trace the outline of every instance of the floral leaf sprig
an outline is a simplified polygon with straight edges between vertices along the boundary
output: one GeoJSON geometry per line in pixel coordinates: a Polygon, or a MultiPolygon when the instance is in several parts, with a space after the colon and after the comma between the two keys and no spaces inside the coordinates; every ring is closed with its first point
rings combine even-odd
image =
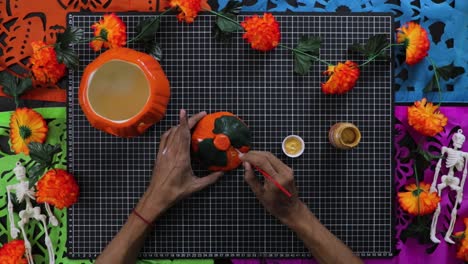
{"type": "Polygon", "coordinates": [[[3,86],[3,92],[8,95],[13,97],[16,107],[20,106],[19,105],[19,98],[23,93],[32,88],[32,79],[29,77],[25,78],[21,78],[17,77],[6,71],[2,71],[4,72],[0,72],[0,85],[3,86]]]}
{"type": "Polygon", "coordinates": [[[54,46],[57,56],[57,61],[66,65],[66,67],[76,70],[79,64],[79,60],[77,55],[74,51],[70,46],[70,44],[77,43],[82,39],[83,34],[83,30],[78,28],[72,27],[68,27],[62,32],[56,34],[56,43],[54,46]]]}
{"type": "MultiPolygon", "coordinates": [[[[308,73],[314,61],[320,60],[318,57],[321,43],[321,39],[319,37],[309,36],[302,36],[299,40],[297,45],[295,49],[291,49],[293,53],[294,61],[294,70],[297,74],[304,75],[308,73]]],[[[281,45],[279,46],[289,49],[289,47],[281,45]]]]}
{"type": "Polygon", "coordinates": [[[215,23],[212,30],[214,37],[218,40],[222,41],[226,41],[230,39],[232,35],[232,33],[237,31],[242,30],[242,27],[238,25],[237,19],[242,7],[242,2],[233,0],[228,2],[224,8],[219,11],[216,17],[215,23]]]}
{"type": "Polygon", "coordinates": [[[430,92],[434,90],[435,89],[440,89],[440,78],[445,79],[443,80],[447,81],[450,79],[454,79],[466,72],[464,68],[459,66],[455,66],[453,62],[449,65],[441,66],[440,67],[436,66],[432,60],[429,61],[432,65],[434,74],[430,81],[427,84],[423,90],[423,92],[430,92]]]}
{"type": "Polygon", "coordinates": [[[28,172],[29,174],[29,181],[30,187],[34,186],[38,180],[42,177],[47,169],[51,169],[55,166],[54,161],[54,156],[59,153],[60,153],[61,149],[60,145],[51,145],[46,143],[42,144],[37,142],[33,142],[28,145],[30,152],[30,157],[35,163],[28,172]]]}

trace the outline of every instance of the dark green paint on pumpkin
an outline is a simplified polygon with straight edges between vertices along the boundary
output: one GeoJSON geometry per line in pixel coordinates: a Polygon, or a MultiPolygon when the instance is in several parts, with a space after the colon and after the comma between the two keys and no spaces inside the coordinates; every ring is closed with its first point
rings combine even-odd
{"type": "Polygon", "coordinates": [[[244,146],[249,146],[250,148],[251,142],[251,133],[249,129],[241,120],[234,116],[223,116],[216,119],[214,126],[213,133],[218,134],[224,134],[229,137],[232,146],[236,148],[240,148],[244,146]]]}
{"type": "Polygon", "coordinates": [[[226,152],[218,150],[215,146],[213,142],[213,139],[205,139],[199,143],[199,149],[198,154],[200,159],[204,162],[206,166],[220,166],[222,167],[227,165],[227,156],[226,152]]]}

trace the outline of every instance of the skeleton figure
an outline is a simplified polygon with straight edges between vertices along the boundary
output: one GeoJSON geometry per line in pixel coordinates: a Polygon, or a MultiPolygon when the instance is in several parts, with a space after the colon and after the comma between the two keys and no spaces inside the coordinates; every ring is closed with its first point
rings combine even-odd
{"type": "MultiPolygon", "coordinates": [[[[438,192],[439,197],[441,197],[442,191],[447,187],[457,192],[456,200],[451,213],[451,220],[449,228],[444,238],[446,242],[453,244],[455,243],[451,238],[457,215],[457,208],[459,204],[461,204],[463,197],[463,191],[467,175],[468,159],[468,153],[461,151],[465,138],[460,128],[457,133],[454,134],[452,138],[453,144],[453,148],[442,147],[442,155],[447,154],[446,161],[446,167],[448,171],[447,175],[443,175],[441,179],[441,183],[437,185],[437,190],[436,185],[441,167],[443,156],[438,162],[436,166],[434,178],[431,187],[430,192],[438,192]],[[461,180],[453,174],[457,171],[463,171],[461,180]]],[[[430,235],[431,235],[431,240],[435,243],[440,243],[440,240],[436,238],[436,231],[437,223],[441,210],[440,201],[433,216],[430,235]]]]}
{"type": "MultiPolygon", "coordinates": [[[[19,183],[7,186],[8,214],[10,225],[10,233],[13,239],[17,238],[19,233],[21,232],[25,245],[25,252],[28,264],[32,264],[34,263],[31,251],[31,245],[27,238],[25,230],[25,225],[32,219],[34,219],[41,222],[43,226],[45,235],[45,243],[48,251],[49,259],[49,264],[54,264],[55,260],[52,242],[49,236],[46,220],[47,217],[41,213],[40,207],[33,207],[31,200],[35,200],[35,193],[34,188],[29,188],[29,182],[26,177],[26,170],[24,166],[22,166],[21,162],[17,162],[13,171],[19,183]],[[26,208],[19,212],[20,221],[18,223],[19,230],[15,225],[13,211],[13,206],[11,196],[13,190],[16,194],[18,203],[26,202],[26,208]]],[[[45,206],[49,219],[49,223],[54,226],[58,226],[58,222],[56,218],[50,210],[50,205],[46,203],[45,206]]]]}

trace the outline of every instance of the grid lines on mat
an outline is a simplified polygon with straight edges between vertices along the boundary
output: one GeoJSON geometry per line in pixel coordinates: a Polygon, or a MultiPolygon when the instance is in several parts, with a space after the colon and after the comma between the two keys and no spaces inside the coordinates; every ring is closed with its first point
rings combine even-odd
{"type": "MultiPolygon", "coordinates": [[[[296,182],[302,199],[325,225],[361,256],[391,256],[393,252],[392,203],[392,114],[393,99],[391,62],[378,61],[365,67],[355,89],[343,96],[327,96],[320,91],[320,83],[327,80],[321,73],[327,67],[316,62],[308,75],[300,76],[293,73],[292,55],[286,50],[278,48],[268,53],[261,53],[251,50],[238,33],[227,44],[212,39],[211,28],[215,17],[202,14],[190,25],[180,23],[172,16],[162,17],[160,32],[156,37],[163,51],[162,65],[171,84],[171,98],[165,119],[151,128],[144,135],[130,139],[113,137],[91,127],[79,106],[77,97],[80,80],[85,66],[98,56],[87,44],[74,45],[81,61],[79,69],[69,73],[68,137],[69,151],[69,170],[76,176],[81,188],[81,200],[68,211],[68,254],[73,258],[95,258],[118,231],[144,191],[149,181],[160,137],[170,127],[177,124],[179,108],[185,108],[192,114],[201,111],[231,111],[240,117],[250,126],[253,133],[254,149],[270,151],[294,169],[296,182]],[[358,148],[348,151],[335,150],[328,142],[327,132],[335,122],[352,122],[360,128],[363,136],[358,148]],[[305,152],[299,159],[288,159],[281,151],[281,141],[289,134],[299,134],[306,142],[305,152]]],[[[219,182],[174,206],[157,222],[155,231],[147,238],[141,257],[153,258],[198,257],[307,257],[309,253],[291,231],[265,212],[242,179],[243,170],[239,169],[225,175],[219,182]]],[[[276,14],[282,33],[282,43],[292,47],[302,35],[321,36],[321,58],[334,63],[348,59],[363,62],[360,57],[348,53],[347,47],[356,42],[363,42],[371,35],[384,34],[392,38],[392,16],[385,14],[359,14],[337,15],[305,14],[276,14]]],[[[85,30],[85,38],[91,38],[91,25],[100,19],[100,14],[75,14],[68,15],[68,24],[85,30]]],[[[129,38],[135,34],[136,24],[150,14],[119,14],[126,24],[129,38]]],[[[203,175],[207,173],[194,164],[196,174],[203,175]]],[[[130,48],[141,49],[138,45],[130,48]]]]}

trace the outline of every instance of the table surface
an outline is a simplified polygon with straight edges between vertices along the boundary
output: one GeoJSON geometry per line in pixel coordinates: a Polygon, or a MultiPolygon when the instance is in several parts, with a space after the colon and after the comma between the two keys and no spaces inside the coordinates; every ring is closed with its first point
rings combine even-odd
{"type": "MultiPolygon", "coordinates": [[[[247,1],[243,10],[259,12],[268,11],[317,12],[393,12],[398,25],[413,20],[420,22],[422,26],[428,29],[431,46],[429,54],[439,65],[454,63],[466,67],[468,54],[466,48],[468,3],[462,0],[436,1],[425,0],[415,1],[391,1],[369,0],[345,1],[327,1],[323,0],[311,1],[300,0],[294,1],[273,0],[247,1]]],[[[55,25],[65,25],[66,13],[76,11],[153,11],[162,9],[165,3],[152,0],[148,1],[119,1],[115,0],[99,1],[85,1],[75,0],[71,1],[53,0],[36,1],[20,0],[5,0],[0,5],[0,71],[6,66],[17,68],[26,67],[27,57],[31,52],[28,41],[44,38],[49,41],[49,34],[55,30],[55,25]]],[[[395,63],[396,103],[395,116],[399,133],[395,139],[396,159],[398,165],[395,172],[395,187],[398,191],[407,181],[411,173],[411,164],[401,160],[398,154],[408,150],[401,140],[405,135],[416,141],[420,138],[408,129],[405,112],[407,104],[424,96],[433,101],[438,101],[438,94],[434,92],[422,93],[425,83],[432,74],[427,61],[411,67],[402,64],[401,56],[397,56],[395,63]]],[[[436,247],[422,246],[412,239],[400,241],[401,230],[408,224],[409,217],[397,207],[396,222],[397,256],[392,259],[374,260],[365,260],[369,263],[463,263],[454,259],[456,247],[443,243],[436,247]]],[[[450,119],[445,132],[437,136],[438,146],[448,143],[450,139],[450,130],[459,127],[468,130],[468,112],[466,107],[468,103],[468,95],[467,74],[456,79],[442,82],[444,89],[442,96],[442,111],[450,119]]],[[[59,106],[57,110],[43,112],[59,124],[65,121],[63,103],[42,101],[52,99],[64,101],[65,97],[55,90],[40,90],[40,95],[34,94],[25,97],[33,99],[25,102],[26,107],[46,107],[59,106]]],[[[4,154],[6,141],[0,128],[0,176],[0,182],[5,181],[5,164],[12,164],[13,160],[24,157],[4,154]]],[[[461,205],[455,231],[463,229],[461,219],[468,216],[468,201],[461,205]]],[[[70,261],[65,256],[65,243],[62,238],[58,245],[64,247],[59,251],[58,263],[87,263],[87,261],[70,261]]],[[[14,106],[10,99],[0,97],[0,111],[13,110],[14,106]]],[[[8,113],[0,114],[0,126],[8,126],[8,113]]],[[[259,263],[261,260],[251,260],[233,259],[233,263],[259,263]]],[[[284,260],[279,263],[313,263],[307,260],[284,260]]],[[[5,209],[0,214],[0,226],[5,226],[5,209]]],[[[211,3],[214,8],[224,6],[227,0],[211,3]]],[[[9,237],[0,231],[0,242],[5,242],[9,237]]],[[[450,203],[447,194],[443,194],[442,200],[445,205],[450,203]]],[[[425,177],[429,180],[433,172],[427,169],[425,177]]],[[[0,199],[4,199],[4,190],[0,188],[0,199]]],[[[267,263],[279,262],[266,259],[267,263]]],[[[449,224],[442,220],[441,226],[449,224]]],[[[426,141],[427,146],[435,143],[426,141]]]]}

